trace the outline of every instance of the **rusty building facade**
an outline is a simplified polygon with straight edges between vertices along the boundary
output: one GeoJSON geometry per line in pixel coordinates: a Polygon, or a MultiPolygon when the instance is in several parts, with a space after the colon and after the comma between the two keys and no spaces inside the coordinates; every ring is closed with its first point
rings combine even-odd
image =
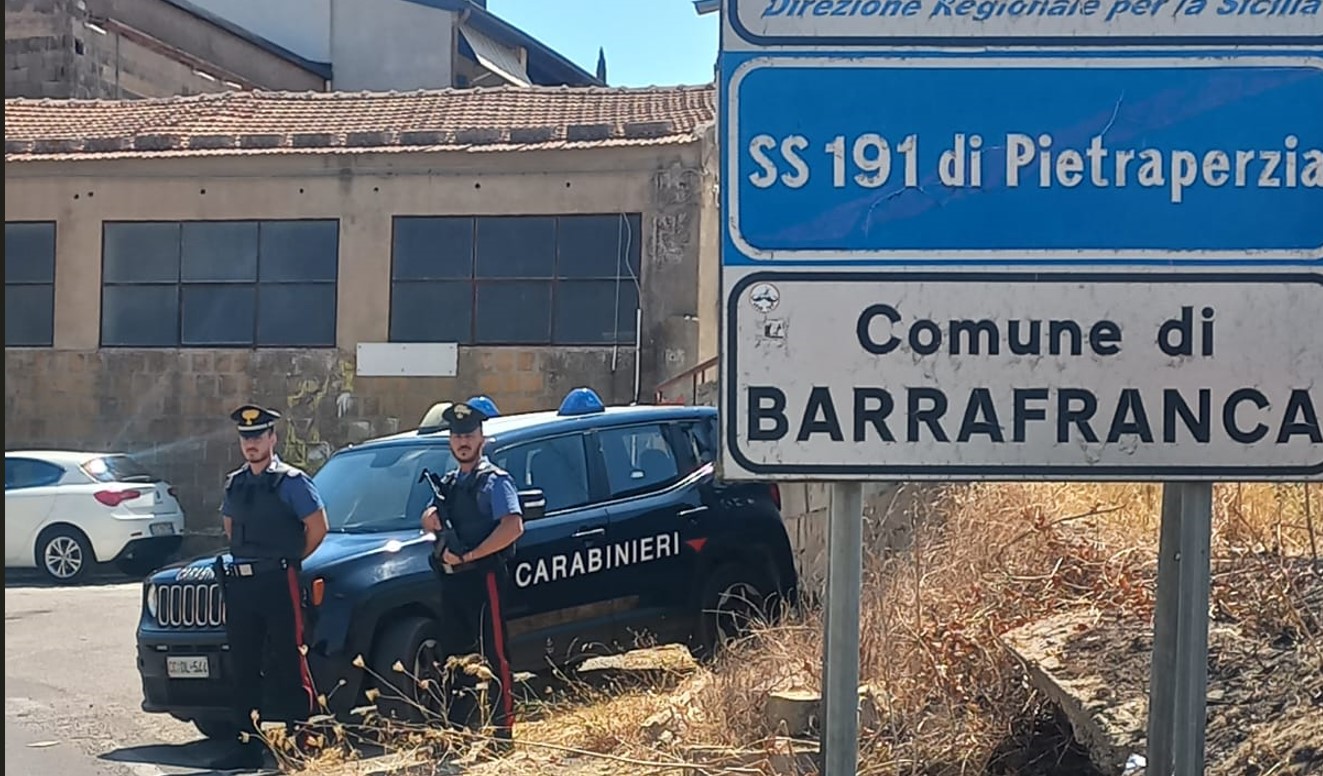
{"type": "Polygon", "coordinates": [[[6,101],[6,446],[122,450],[137,454],[178,486],[193,532],[215,533],[222,475],[241,463],[226,412],[249,399],[283,411],[282,454],[311,470],[343,444],[414,426],[432,403],[486,392],[507,412],[553,407],[573,386],[590,385],[611,402],[649,401],[654,385],[716,354],[717,262],[712,88],[704,87],[630,89],[525,87],[384,94],[238,92],[130,102],[6,101]]]}

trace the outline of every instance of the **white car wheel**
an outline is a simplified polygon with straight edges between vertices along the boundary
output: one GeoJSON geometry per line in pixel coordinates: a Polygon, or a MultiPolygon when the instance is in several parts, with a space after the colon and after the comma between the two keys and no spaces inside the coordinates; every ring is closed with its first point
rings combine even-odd
{"type": "Polygon", "coordinates": [[[90,546],[85,538],[76,530],[65,527],[57,527],[44,531],[37,544],[37,565],[44,574],[55,582],[66,584],[77,582],[87,576],[94,561],[90,546]]]}

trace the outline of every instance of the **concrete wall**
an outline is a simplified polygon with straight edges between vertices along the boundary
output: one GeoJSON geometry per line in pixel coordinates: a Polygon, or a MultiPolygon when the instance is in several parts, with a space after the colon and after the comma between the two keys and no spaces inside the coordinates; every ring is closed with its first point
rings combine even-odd
{"type": "Polygon", "coordinates": [[[333,86],[336,91],[438,89],[451,88],[455,30],[453,13],[402,0],[332,0],[330,32],[332,60],[334,64],[333,86]]]}
{"type": "Polygon", "coordinates": [[[249,40],[229,32],[199,17],[162,0],[87,0],[89,8],[96,16],[122,23],[189,57],[200,60],[204,69],[218,76],[236,79],[251,87],[273,90],[306,91],[326,91],[325,79],[249,40]]]}
{"type": "Polygon", "coordinates": [[[161,0],[6,0],[6,97],[112,98],[116,99],[191,94],[246,87],[325,91],[324,79],[275,54],[161,0]]]}
{"type": "MultiPolygon", "coordinates": [[[[700,250],[706,255],[719,256],[722,226],[719,211],[719,185],[716,130],[714,125],[709,128],[704,147],[713,155],[704,166],[705,173],[701,182],[701,195],[707,206],[700,211],[699,231],[702,241],[700,250]]],[[[700,275],[696,313],[699,329],[699,352],[696,361],[700,363],[717,356],[719,352],[720,311],[720,272],[713,272],[700,275]]]]}
{"type": "Polygon", "coordinates": [[[403,214],[527,214],[643,212],[641,393],[647,398],[656,382],[691,365],[699,351],[696,328],[687,319],[695,305],[700,273],[716,273],[715,255],[700,255],[699,210],[711,203],[696,196],[701,150],[691,146],[508,154],[405,154],[136,160],[7,164],[6,220],[55,220],[56,230],[54,348],[6,348],[5,369],[5,447],[42,446],[117,449],[141,453],[180,488],[191,531],[215,532],[222,475],[241,463],[226,414],[248,400],[275,405],[289,418],[283,441],[285,458],[314,469],[331,451],[351,441],[413,427],[432,403],[486,392],[507,412],[552,407],[573,387],[590,384],[612,403],[634,398],[633,347],[548,348],[460,347],[457,372],[451,377],[364,377],[355,372],[357,343],[388,340],[392,216],[403,214]],[[102,220],[119,219],[341,218],[336,347],[316,350],[99,349],[102,220]]]}
{"type": "MultiPolygon", "coordinates": [[[[816,482],[781,482],[779,486],[782,498],[782,509],[801,581],[801,591],[812,600],[825,597],[828,560],[829,513],[832,501],[832,483],[816,482]]],[[[907,550],[911,545],[916,521],[923,516],[922,503],[935,492],[936,487],[928,484],[864,483],[863,488],[863,509],[865,553],[882,554],[907,550]]]]}
{"type": "Polygon", "coordinates": [[[108,25],[104,34],[87,30],[82,36],[86,52],[77,58],[79,82],[71,96],[122,99],[196,94],[237,89],[236,85],[165,54],[151,47],[139,35],[108,25]]]}
{"type": "Polygon", "coordinates": [[[331,62],[330,35],[330,14],[331,0],[280,0],[276,3],[269,0],[191,0],[194,4],[207,10],[284,47],[305,58],[319,62],[331,62]]]}

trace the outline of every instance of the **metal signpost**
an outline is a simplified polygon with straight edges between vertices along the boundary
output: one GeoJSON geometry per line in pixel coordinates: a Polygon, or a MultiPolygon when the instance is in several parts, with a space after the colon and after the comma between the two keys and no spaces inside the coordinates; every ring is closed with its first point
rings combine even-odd
{"type": "Polygon", "coordinates": [[[1323,0],[722,0],[719,93],[722,223],[721,470],[725,478],[835,481],[830,518],[823,741],[826,776],[856,772],[861,486],[863,480],[1165,481],[1148,750],[1149,776],[1203,773],[1212,482],[1323,479],[1323,118],[1323,0]]]}

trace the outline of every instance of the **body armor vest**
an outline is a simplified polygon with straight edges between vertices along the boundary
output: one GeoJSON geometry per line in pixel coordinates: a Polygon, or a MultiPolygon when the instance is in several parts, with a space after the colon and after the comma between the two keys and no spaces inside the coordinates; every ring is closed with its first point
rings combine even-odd
{"type": "Polygon", "coordinates": [[[302,471],[277,461],[268,471],[260,475],[253,474],[247,466],[231,475],[226,487],[231,506],[232,532],[231,553],[237,560],[260,559],[287,559],[294,562],[301,560],[306,542],[304,525],[300,517],[280,496],[278,490],[285,477],[306,476],[302,471]]]}
{"type": "MultiPolygon", "coordinates": [[[[488,461],[483,461],[475,469],[472,476],[459,480],[459,470],[452,470],[443,478],[443,491],[446,497],[446,506],[450,520],[461,543],[469,549],[475,548],[493,532],[497,524],[495,515],[485,515],[480,509],[478,496],[489,477],[506,472],[488,461]]],[[[496,555],[504,556],[504,552],[496,555]]]]}

